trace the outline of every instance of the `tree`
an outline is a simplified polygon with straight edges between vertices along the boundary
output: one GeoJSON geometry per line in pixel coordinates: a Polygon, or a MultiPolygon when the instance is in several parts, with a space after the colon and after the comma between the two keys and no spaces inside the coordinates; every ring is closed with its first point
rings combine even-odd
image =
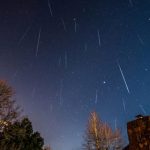
{"type": "Polygon", "coordinates": [[[24,118],[21,122],[17,121],[12,124],[10,124],[4,128],[3,132],[1,132],[0,141],[0,150],[11,150],[9,149],[18,150],[42,150],[43,144],[44,146],[44,141],[42,137],[41,137],[39,132],[33,132],[32,124],[29,120],[28,118],[24,118]]]}
{"type": "Polygon", "coordinates": [[[112,128],[106,123],[104,123],[101,121],[96,113],[97,112],[92,112],[90,115],[86,131],[84,138],[85,142],[83,145],[83,148],[87,150],[120,150],[121,148],[121,136],[119,130],[117,129],[113,132],[112,128]]]}
{"type": "Polygon", "coordinates": [[[42,149],[45,150],[51,150],[51,147],[50,146],[46,146],[42,149]]]}
{"type": "Polygon", "coordinates": [[[12,89],[5,81],[1,80],[0,81],[0,129],[6,124],[8,123],[6,122],[11,122],[16,120],[19,115],[19,107],[15,104],[15,100],[12,99],[14,93],[12,89]]]}

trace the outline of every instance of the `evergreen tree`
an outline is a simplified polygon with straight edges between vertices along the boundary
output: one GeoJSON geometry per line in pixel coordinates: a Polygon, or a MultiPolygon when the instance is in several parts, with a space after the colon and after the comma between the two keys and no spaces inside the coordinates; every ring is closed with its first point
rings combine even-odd
{"type": "Polygon", "coordinates": [[[44,141],[42,137],[41,137],[39,132],[33,132],[32,124],[31,123],[28,118],[24,118],[23,120],[19,122],[19,121],[14,122],[13,124],[8,124],[10,125],[6,126],[5,127],[1,133],[0,140],[0,150],[11,150],[9,149],[16,150],[42,150],[43,144],[44,146],[44,141]]]}

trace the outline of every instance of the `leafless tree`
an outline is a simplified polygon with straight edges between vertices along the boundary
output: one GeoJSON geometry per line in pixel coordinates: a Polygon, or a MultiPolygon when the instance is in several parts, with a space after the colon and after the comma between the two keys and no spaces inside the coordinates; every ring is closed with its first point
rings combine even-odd
{"type": "Polygon", "coordinates": [[[121,148],[121,135],[119,129],[116,129],[114,132],[112,129],[107,123],[103,123],[98,116],[96,112],[92,112],[90,115],[88,122],[87,128],[86,131],[84,138],[84,142],[83,147],[85,150],[120,150],[121,148]]]}
{"type": "Polygon", "coordinates": [[[20,113],[19,114],[20,110],[19,112],[19,108],[16,104],[14,99],[13,101],[13,95],[14,93],[12,87],[9,86],[6,82],[7,81],[0,80],[0,128],[1,128],[6,125],[7,125],[8,122],[12,122],[16,120],[20,113]]]}
{"type": "Polygon", "coordinates": [[[49,146],[45,146],[43,150],[51,150],[51,147],[49,146]]]}

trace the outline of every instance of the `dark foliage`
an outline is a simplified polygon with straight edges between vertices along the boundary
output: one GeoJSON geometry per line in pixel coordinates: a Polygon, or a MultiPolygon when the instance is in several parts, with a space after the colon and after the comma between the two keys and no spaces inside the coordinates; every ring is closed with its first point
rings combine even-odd
{"type": "Polygon", "coordinates": [[[28,118],[24,118],[23,120],[19,122],[19,121],[14,122],[13,124],[9,124],[6,126],[5,127],[1,133],[0,142],[0,150],[11,150],[9,149],[16,150],[42,150],[43,144],[44,146],[44,141],[42,137],[41,137],[39,132],[33,132],[32,124],[31,123],[28,118]]]}

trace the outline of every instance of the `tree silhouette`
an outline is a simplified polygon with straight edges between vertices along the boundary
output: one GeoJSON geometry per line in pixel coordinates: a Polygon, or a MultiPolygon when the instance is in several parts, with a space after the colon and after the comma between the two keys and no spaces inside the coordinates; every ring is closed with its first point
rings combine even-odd
{"type": "Polygon", "coordinates": [[[0,141],[0,150],[11,150],[9,149],[16,150],[42,150],[43,144],[44,146],[44,141],[42,137],[41,137],[39,132],[33,132],[32,124],[31,123],[28,118],[24,118],[21,122],[17,121],[12,124],[10,124],[4,128],[3,132],[1,132],[0,141]]]}
{"type": "Polygon", "coordinates": [[[112,128],[106,123],[103,123],[99,118],[96,112],[92,112],[90,115],[86,131],[84,138],[84,141],[83,148],[87,150],[118,150],[122,148],[121,143],[121,136],[119,130],[117,129],[113,132],[112,128]]]}
{"type": "Polygon", "coordinates": [[[16,120],[20,113],[19,112],[19,107],[16,105],[15,100],[12,99],[14,93],[12,89],[5,81],[1,80],[0,81],[0,129],[6,124],[8,123],[6,122],[11,122],[16,120]]]}

